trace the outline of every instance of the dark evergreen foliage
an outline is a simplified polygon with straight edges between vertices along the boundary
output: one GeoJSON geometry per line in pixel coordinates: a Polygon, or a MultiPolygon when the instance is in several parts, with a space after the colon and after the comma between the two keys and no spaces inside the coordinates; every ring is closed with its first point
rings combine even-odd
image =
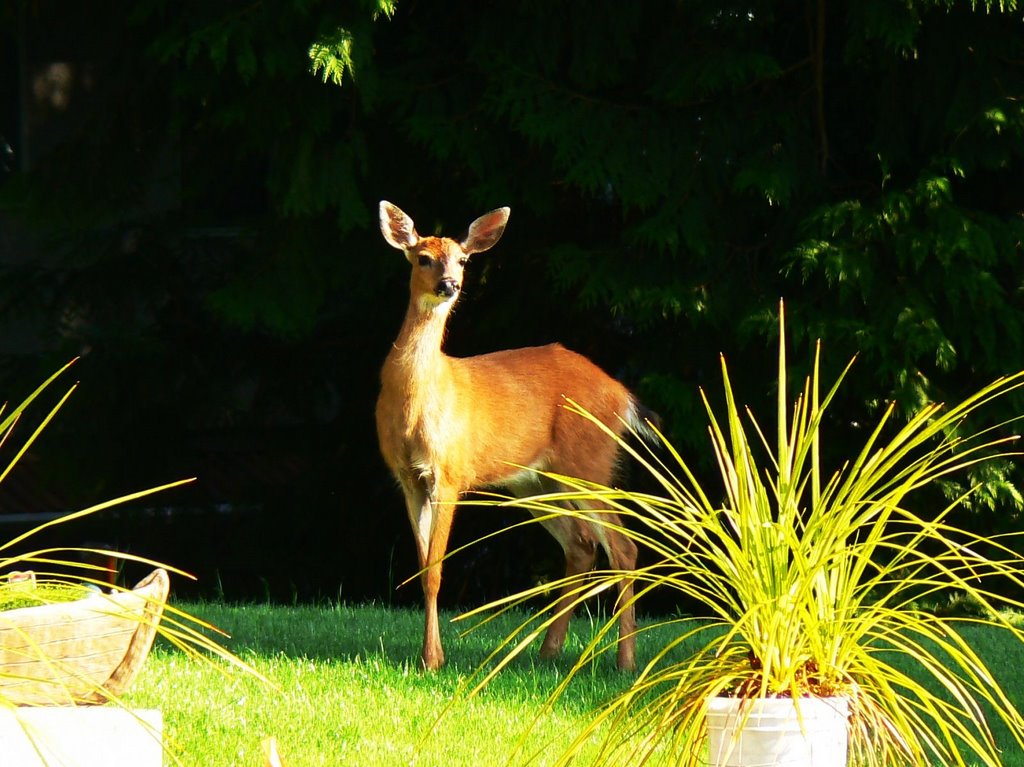
{"type": "MultiPolygon", "coordinates": [[[[931,401],[954,399],[1024,364],[1021,245],[1024,234],[1024,21],[1015,3],[867,0],[642,2],[532,0],[515,3],[293,0],[283,3],[109,1],[66,6],[53,2],[9,4],[0,13],[31,66],[69,60],[80,76],[65,114],[33,112],[36,145],[22,147],[9,122],[0,126],[18,157],[35,148],[25,172],[7,172],[0,194],[0,220],[12,234],[1,241],[33,256],[3,258],[3,390],[15,396],[72,354],[84,354],[82,396],[49,460],[67,488],[109,494],[109,483],[167,478],[167,471],[203,474],[203,462],[239,443],[296,463],[288,481],[305,486],[289,521],[311,530],[337,520],[372,542],[364,553],[381,568],[396,544],[405,555],[405,515],[377,460],[371,415],[379,364],[402,318],[406,266],[380,241],[373,216],[377,199],[392,199],[428,228],[455,234],[481,212],[505,204],[514,212],[499,249],[479,258],[451,329],[448,350],[461,354],[559,340],[593,358],[640,392],[684,450],[706,450],[695,387],[712,382],[722,351],[751,405],[770,395],[775,306],[784,297],[797,351],[822,338],[834,366],[860,355],[831,437],[836,455],[847,455],[882,404],[893,399],[906,414],[931,401]]],[[[974,505],[979,525],[1017,526],[1020,481],[1009,464],[993,464],[974,505]]],[[[1019,400],[991,416],[998,420],[1020,413],[1019,400]]]]}

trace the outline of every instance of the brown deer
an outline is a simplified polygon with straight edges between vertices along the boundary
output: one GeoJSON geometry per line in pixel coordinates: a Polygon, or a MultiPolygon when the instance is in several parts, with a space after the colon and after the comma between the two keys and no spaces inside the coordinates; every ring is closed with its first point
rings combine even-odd
{"type": "MultiPolygon", "coordinates": [[[[642,417],[644,410],[628,389],[584,357],[557,344],[496,352],[465,358],[450,357],[442,349],[447,319],[459,295],[468,257],[492,248],[502,236],[510,211],[506,206],[475,219],[463,240],[418,235],[412,219],[395,205],[382,200],[379,210],[381,230],[387,243],[404,253],[411,266],[410,299],[403,325],[383,366],[376,418],[380,447],[385,461],[402,488],[417,547],[425,602],[425,631],[421,660],[426,669],[437,669],[445,662],[438,625],[437,596],[455,507],[462,494],[473,489],[504,487],[517,497],[562,489],[535,473],[541,470],[608,485],[613,481],[620,455],[619,445],[595,425],[564,409],[565,397],[571,398],[618,435],[630,428],[649,436],[651,432],[642,417]]],[[[586,573],[594,567],[598,546],[604,549],[612,569],[635,570],[637,546],[609,525],[618,525],[617,517],[605,510],[602,523],[568,515],[541,520],[564,550],[567,575],[586,573]]],[[[620,587],[620,616],[617,666],[628,671],[635,667],[635,626],[631,584],[620,587]]],[[[565,588],[541,649],[542,658],[559,654],[567,632],[572,598],[565,588]]]]}

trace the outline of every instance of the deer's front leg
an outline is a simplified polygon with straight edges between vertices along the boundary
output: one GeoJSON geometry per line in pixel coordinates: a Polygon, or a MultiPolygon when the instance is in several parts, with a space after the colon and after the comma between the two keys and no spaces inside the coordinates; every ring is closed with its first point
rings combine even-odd
{"type": "Polygon", "coordinates": [[[407,503],[407,508],[417,545],[425,607],[425,621],[423,645],[421,658],[425,670],[436,670],[444,664],[444,654],[440,634],[437,600],[441,582],[442,567],[454,514],[457,492],[439,485],[430,479],[410,478],[401,480],[407,503]]]}

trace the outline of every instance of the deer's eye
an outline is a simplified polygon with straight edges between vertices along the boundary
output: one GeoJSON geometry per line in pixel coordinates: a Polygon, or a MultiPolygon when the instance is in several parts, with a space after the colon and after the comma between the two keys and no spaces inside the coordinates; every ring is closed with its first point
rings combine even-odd
{"type": "Polygon", "coordinates": [[[421,255],[418,258],[418,262],[419,266],[424,267],[430,266],[433,260],[429,256],[421,255]]]}

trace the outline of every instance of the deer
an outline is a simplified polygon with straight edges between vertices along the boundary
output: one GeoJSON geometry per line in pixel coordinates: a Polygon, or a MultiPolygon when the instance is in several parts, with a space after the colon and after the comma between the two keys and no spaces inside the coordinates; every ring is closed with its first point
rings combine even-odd
{"type": "MultiPolygon", "coordinates": [[[[425,611],[422,667],[434,671],[444,664],[437,603],[445,557],[457,502],[469,491],[504,487],[514,499],[564,489],[539,471],[611,486],[620,464],[621,445],[598,426],[565,408],[567,398],[584,408],[613,433],[622,436],[630,429],[651,442],[656,415],[642,406],[630,390],[587,358],[557,343],[464,357],[448,356],[443,350],[448,319],[462,290],[464,270],[470,256],[490,250],[501,238],[511,213],[508,206],[492,210],[473,221],[462,239],[419,235],[411,218],[393,203],[379,202],[380,229],[387,244],[403,253],[411,268],[408,305],[404,321],[380,371],[381,386],[375,414],[381,456],[402,490],[417,549],[425,611]]],[[[567,578],[593,570],[600,546],[612,569],[628,572],[636,569],[637,546],[622,533],[619,519],[606,506],[596,501],[579,511],[598,511],[593,516],[534,514],[563,549],[567,578]]],[[[616,663],[622,671],[635,669],[635,620],[632,582],[625,578],[617,597],[620,611],[616,663]]],[[[554,616],[540,648],[541,659],[559,656],[568,631],[573,601],[571,586],[565,585],[557,598],[554,616]]]]}

